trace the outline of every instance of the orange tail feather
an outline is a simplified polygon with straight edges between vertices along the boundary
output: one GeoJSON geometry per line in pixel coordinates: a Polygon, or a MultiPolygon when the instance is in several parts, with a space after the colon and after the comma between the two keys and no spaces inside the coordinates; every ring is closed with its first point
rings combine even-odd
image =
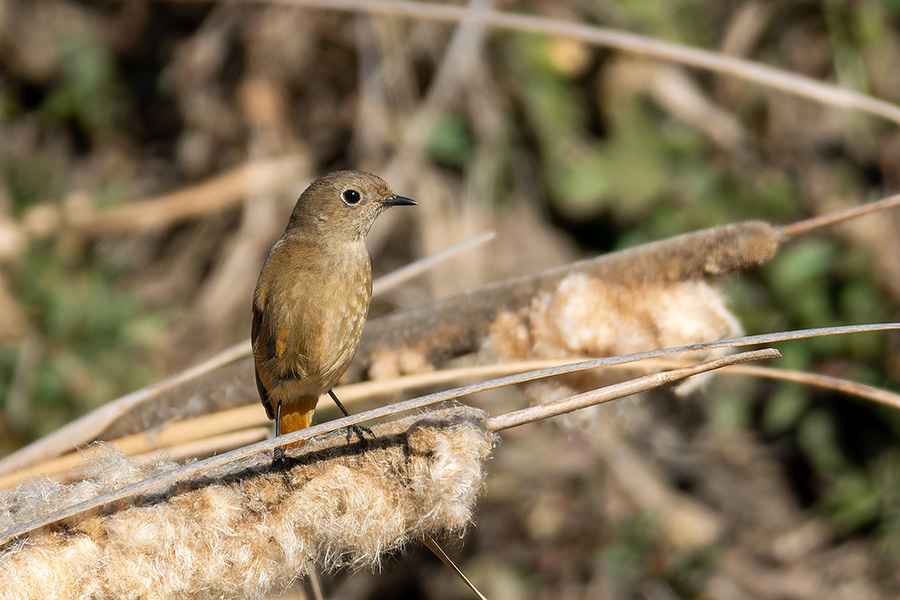
{"type": "MultiPolygon", "coordinates": [[[[293,403],[288,407],[282,406],[282,410],[280,424],[280,434],[284,434],[300,430],[309,427],[312,421],[313,416],[318,397],[304,397],[293,403]]],[[[305,444],[305,440],[284,445],[284,449],[297,448],[301,447],[305,444]]]]}

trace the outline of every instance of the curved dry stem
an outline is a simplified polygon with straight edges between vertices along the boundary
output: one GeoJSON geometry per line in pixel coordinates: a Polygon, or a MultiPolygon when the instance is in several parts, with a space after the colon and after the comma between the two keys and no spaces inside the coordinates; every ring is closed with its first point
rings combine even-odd
{"type": "Polygon", "coordinates": [[[353,11],[408,17],[417,19],[456,22],[475,22],[495,28],[571,38],[649,58],[682,64],[731,76],[824,104],[860,111],[900,123],[900,106],[857,92],[754,62],[626,32],[549,18],[440,4],[409,1],[355,0],[251,0],[260,3],[312,7],[332,10],[353,11]]]}
{"type": "Polygon", "coordinates": [[[124,414],[140,404],[154,398],[167,391],[182,385],[248,355],[250,351],[249,340],[235,345],[217,354],[204,362],[147,387],[135,391],[108,403],[0,460],[0,475],[21,469],[51,454],[56,455],[61,452],[69,450],[83,440],[93,439],[124,414]]]}
{"type": "MultiPolygon", "coordinates": [[[[718,371],[723,375],[761,377],[774,380],[800,383],[809,386],[832,391],[895,408],[900,410],[900,393],[840,378],[824,375],[786,369],[752,365],[741,364],[724,367],[718,371]]],[[[663,369],[671,369],[689,366],[687,362],[667,359],[646,360],[645,366],[663,369]]],[[[631,368],[628,364],[620,368],[631,368]]]]}
{"type": "Polygon", "coordinates": [[[427,395],[334,420],[251,445],[171,470],[167,473],[132,484],[90,500],[70,506],[0,534],[0,545],[36,529],[106,504],[154,489],[269,450],[361,423],[495,388],[602,367],[702,350],[753,345],[847,333],[900,329],[900,323],[875,324],[833,327],[774,333],[700,343],[615,357],[596,359],[504,377],[427,395]]]}
{"type": "Polygon", "coordinates": [[[544,403],[490,418],[487,427],[494,432],[568,413],[583,408],[607,402],[658,387],[696,375],[729,366],[756,360],[765,360],[782,357],[780,353],[773,349],[763,349],[733,355],[663,372],[651,374],[551,402],[544,403]]]}
{"type": "Polygon", "coordinates": [[[724,369],[723,373],[731,372],[731,373],[799,383],[833,391],[867,400],[900,410],[900,394],[868,385],[826,375],[751,365],[742,365],[724,369]]]}

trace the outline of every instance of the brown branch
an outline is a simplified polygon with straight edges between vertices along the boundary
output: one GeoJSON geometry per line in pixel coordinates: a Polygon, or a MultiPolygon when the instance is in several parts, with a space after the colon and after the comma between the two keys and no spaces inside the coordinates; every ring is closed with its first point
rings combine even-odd
{"type": "MultiPolygon", "coordinates": [[[[307,160],[303,156],[293,155],[279,158],[245,163],[200,183],[168,194],[130,202],[124,205],[97,211],[80,211],[63,214],[56,228],[40,231],[41,236],[54,233],[63,226],[75,232],[93,236],[126,234],[160,229],[230,207],[241,202],[251,193],[281,192],[288,189],[297,189],[297,174],[309,171],[306,167],[307,160]]],[[[42,211],[48,207],[39,207],[42,211]]]]}
{"type": "Polygon", "coordinates": [[[359,0],[253,0],[257,3],[290,6],[303,6],[331,10],[352,11],[401,16],[425,20],[478,23],[495,28],[578,39],[590,44],[608,47],[639,56],[677,63],[734,77],[821,103],[844,109],[858,110],[900,123],[900,107],[892,103],[759,63],[700,49],[663,41],[627,32],[556,19],[500,11],[469,8],[444,4],[407,1],[359,0]]]}

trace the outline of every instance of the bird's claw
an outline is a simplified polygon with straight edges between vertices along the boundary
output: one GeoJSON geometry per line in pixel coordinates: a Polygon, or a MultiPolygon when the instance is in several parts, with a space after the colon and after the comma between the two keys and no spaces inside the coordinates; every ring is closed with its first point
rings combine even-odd
{"type": "Polygon", "coordinates": [[[364,446],[364,447],[368,445],[368,441],[365,436],[366,433],[374,440],[376,437],[372,430],[368,427],[359,425],[351,425],[346,428],[347,441],[348,445],[350,444],[353,436],[356,436],[360,444],[364,446]]]}

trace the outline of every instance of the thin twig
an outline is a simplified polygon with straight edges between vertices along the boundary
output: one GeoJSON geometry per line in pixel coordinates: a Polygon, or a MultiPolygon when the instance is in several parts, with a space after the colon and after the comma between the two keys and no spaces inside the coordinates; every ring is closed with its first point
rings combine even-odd
{"type": "Polygon", "coordinates": [[[780,353],[773,349],[764,349],[736,354],[664,372],[655,373],[551,402],[544,403],[490,418],[487,425],[490,430],[499,431],[571,412],[594,405],[603,403],[654,388],[695,375],[728,366],[756,360],[765,360],[781,357],[780,353]]]}
{"type": "Polygon", "coordinates": [[[787,239],[852,219],[867,214],[886,210],[900,206],[900,195],[892,195],[876,201],[867,203],[847,209],[819,216],[780,227],[779,229],[783,237],[787,239]]]}
{"type": "Polygon", "coordinates": [[[438,264],[474,247],[492,240],[496,237],[495,232],[489,230],[482,232],[449,247],[394,271],[381,277],[373,283],[373,295],[382,294],[421,274],[426,272],[438,264]]]}
{"type": "MultiPolygon", "coordinates": [[[[794,370],[753,365],[735,365],[720,369],[718,374],[727,375],[761,377],[775,380],[801,383],[808,386],[836,392],[861,399],[885,405],[900,410],[900,394],[884,389],[840,378],[820,374],[794,370]]],[[[644,367],[664,369],[672,369],[687,366],[692,363],[684,361],[668,359],[652,359],[642,363],[644,367]]],[[[621,368],[634,368],[628,365],[622,365],[621,368]]]]}
{"type": "Polygon", "coordinates": [[[486,598],[468,578],[446,553],[443,549],[432,537],[428,536],[422,542],[449,568],[459,577],[480,600],[487,600],[486,598]]]}
{"type": "Polygon", "coordinates": [[[312,7],[331,10],[354,11],[450,22],[475,22],[495,28],[571,38],[649,58],[673,62],[732,76],[791,94],[844,109],[854,109],[900,123],[900,106],[863,94],[755,62],[621,31],[550,18],[441,4],[410,1],[358,0],[244,0],[256,3],[312,7]]]}
{"type": "Polygon", "coordinates": [[[799,371],[750,365],[742,365],[723,369],[723,373],[732,372],[738,374],[801,383],[805,385],[821,388],[864,399],[900,410],[900,394],[883,389],[856,382],[830,376],[799,371]]]}

